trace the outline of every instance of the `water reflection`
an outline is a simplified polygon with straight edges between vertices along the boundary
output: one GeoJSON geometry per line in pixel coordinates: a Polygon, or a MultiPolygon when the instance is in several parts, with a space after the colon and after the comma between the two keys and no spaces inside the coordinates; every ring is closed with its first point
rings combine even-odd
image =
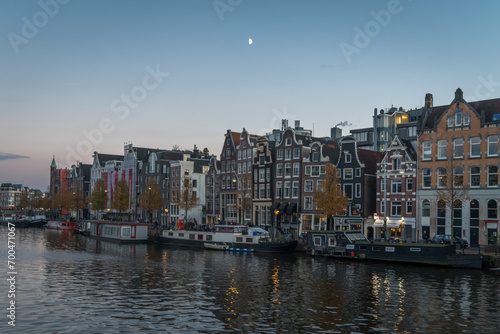
{"type": "MultiPolygon", "coordinates": [[[[141,331],[177,333],[181,332],[202,333],[272,333],[397,332],[406,333],[477,332],[495,331],[500,324],[496,311],[500,306],[498,277],[495,273],[472,270],[456,270],[411,266],[315,259],[304,255],[265,256],[157,247],[153,245],[124,245],[92,239],[63,231],[29,229],[17,232],[17,261],[19,265],[19,293],[16,302],[20,304],[18,332],[57,333],[135,333],[141,331]]],[[[1,323],[0,332],[7,333],[11,330],[1,323]]],[[[0,256],[6,258],[7,250],[4,246],[0,251],[0,256]]],[[[6,283],[0,279],[0,288],[5,289],[6,283]]],[[[6,236],[5,229],[0,228],[0,236],[6,236]]]]}

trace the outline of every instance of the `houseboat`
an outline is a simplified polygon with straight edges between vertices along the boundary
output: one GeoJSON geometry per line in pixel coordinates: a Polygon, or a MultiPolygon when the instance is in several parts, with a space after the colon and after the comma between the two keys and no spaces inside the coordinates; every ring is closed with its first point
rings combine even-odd
{"type": "Polygon", "coordinates": [[[307,234],[308,244],[312,255],[324,256],[336,258],[344,258],[366,260],[373,260],[394,262],[411,263],[461,268],[476,268],[478,269],[482,267],[482,259],[480,254],[465,254],[457,253],[455,245],[437,244],[401,243],[379,242],[370,241],[363,235],[361,231],[309,231],[307,234]]]}
{"type": "Polygon", "coordinates": [[[100,221],[90,221],[90,237],[98,239],[121,242],[122,243],[143,243],[147,242],[148,236],[148,224],[135,222],[122,222],[100,221]]]}
{"type": "Polygon", "coordinates": [[[76,223],[75,222],[59,221],[48,221],[47,224],[47,229],[64,230],[70,230],[72,231],[76,229],[77,227],[76,223]]]}
{"type": "Polygon", "coordinates": [[[209,243],[218,244],[225,243],[231,249],[243,249],[258,252],[276,253],[279,252],[293,252],[297,245],[298,241],[290,238],[282,238],[279,240],[272,240],[267,234],[261,233],[252,233],[248,226],[240,225],[215,225],[212,231],[178,230],[164,230],[161,235],[156,237],[159,244],[171,246],[181,246],[195,248],[206,248],[205,244],[209,243]]]}

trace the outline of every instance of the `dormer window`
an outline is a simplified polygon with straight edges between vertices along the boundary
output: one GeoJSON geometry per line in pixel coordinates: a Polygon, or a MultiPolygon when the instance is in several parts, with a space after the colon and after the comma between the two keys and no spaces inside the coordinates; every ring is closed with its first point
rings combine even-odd
{"type": "Polygon", "coordinates": [[[290,138],[286,138],[286,143],[285,141],[286,146],[290,146],[292,143],[292,139],[290,138]]]}
{"type": "Polygon", "coordinates": [[[350,163],[351,161],[351,154],[349,153],[345,153],[345,163],[350,163]]]}

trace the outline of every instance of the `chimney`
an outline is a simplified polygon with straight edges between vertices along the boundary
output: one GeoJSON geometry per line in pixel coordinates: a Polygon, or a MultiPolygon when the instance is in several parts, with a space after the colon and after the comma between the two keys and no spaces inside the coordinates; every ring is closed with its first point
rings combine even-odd
{"type": "Polygon", "coordinates": [[[433,95],[431,93],[427,93],[425,96],[425,106],[427,110],[433,107],[433,95]]]}
{"type": "Polygon", "coordinates": [[[459,88],[458,87],[455,93],[455,99],[458,100],[462,100],[463,98],[463,91],[459,88]]]}
{"type": "Polygon", "coordinates": [[[300,126],[300,120],[295,120],[295,129],[298,129],[300,126]]]}
{"type": "Polygon", "coordinates": [[[342,137],[342,129],[341,129],[336,126],[332,128],[331,129],[331,133],[330,137],[333,139],[340,138],[342,137]]]}

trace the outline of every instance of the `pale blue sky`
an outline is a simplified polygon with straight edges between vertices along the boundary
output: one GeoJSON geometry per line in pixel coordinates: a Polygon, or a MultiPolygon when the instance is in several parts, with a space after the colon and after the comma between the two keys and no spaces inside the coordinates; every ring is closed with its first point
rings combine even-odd
{"type": "Polygon", "coordinates": [[[280,118],[300,119],[303,127],[314,129],[315,136],[327,136],[332,126],[346,120],[353,125],[343,129],[346,135],[350,129],[369,127],[374,108],[401,107],[408,109],[422,106],[425,93],[433,93],[435,105],[450,103],[458,86],[470,101],[500,96],[500,47],[497,22],[500,6],[499,1],[359,1],[227,0],[139,1],[44,0],[40,1],[1,1],[0,22],[0,101],[2,130],[0,134],[0,182],[12,182],[46,190],[49,182],[49,166],[54,154],[59,167],[68,167],[78,159],[91,164],[91,154],[80,154],[86,150],[122,155],[124,142],[132,141],[135,146],[170,149],[173,145],[191,149],[195,143],[200,149],[206,147],[218,156],[226,129],[241,131],[243,126],[252,133],[262,134],[280,126],[280,118]],[[341,47],[348,45],[357,50],[346,57],[341,47]],[[84,131],[94,134],[93,143],[85,137],[84,131]],[[357,32],[362,30],[369,40],[361,38],[357,32]],[[156,71],[156,80],[149,74],[156,71]]]}

